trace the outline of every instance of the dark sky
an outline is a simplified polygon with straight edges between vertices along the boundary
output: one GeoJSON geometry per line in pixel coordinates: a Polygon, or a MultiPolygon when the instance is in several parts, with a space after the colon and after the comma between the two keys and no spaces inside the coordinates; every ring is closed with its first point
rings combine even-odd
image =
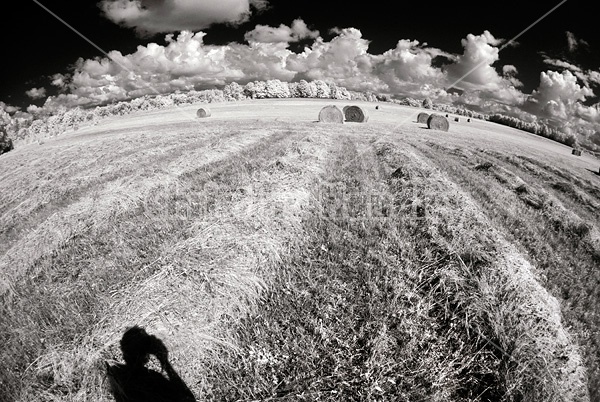
{"type": "MultiPolygon", "coordinates": [[[[462,54],[461,39],[470,33],[478,35],[487,29],[497,38],[511,39],[561,1],[528,2],[524,1],[482,2],[469,1],[447,2],[442,5],[424,1],[356,2],[363,5],[349,6],[349,1],[305,0],[300,1],[270,0],[270,7],[261,13],[252,15],[249,21],[239,26],[215,25],[204,30],[207,34],[204,41],[209,44],[225,44],[232,41],[243,42],[244,33],[254,28],[256,24],[276,26],[282,23],[288,25],[296,18],[302,18],[311,29],[318,29],[325,40],[334,36],[328,32],[333,27],[353,27],[362,31],[363,37],[371,41],[369,53],[377,54],[394,47],[399,39],[414,39],[447,52],[462,54]]],[[[50,90],[47,77],[56,73],[66,73],[71,65],[80,57],[87,59],[102,56],[95,48],[74,33],[32,0],[23,0],[5,8],[2,28],[4,54],[3,81],[0,91],[0,101],[23,107],[33,102],[23,93],[33,87],[45,86],[50,90]]],[[[568,0],[554,12],[521,36],[517,47],[508,47],[501,52],[499,66],[512,63],[519,70],[518,78],[524,83],[523,92],[528,93],[538,86],[540,72],[554,68],[543,63],[542,52],[552,58],[566,58],[572,63],[587,69],[596,70],[600,69],[600,58],[596,53],[600,47],[600,36],[597,32],[595,10],[590,9],[590,2],[568,0]],[[567,53],[566,30],[587,42],[589,47],[582,46],[574,53],[567,53]]],[[[125,54],[135,51],[137,46],[153,42],[164,44],[164,33],[150,38],[140,38],[130,29],[120,27],[103,17],[96,0],[38,0],[44,5],[106,51],[118,50],[125,54]]],[[[299,50],[301,43],[292,45],[291,50],[299,50]]]]}

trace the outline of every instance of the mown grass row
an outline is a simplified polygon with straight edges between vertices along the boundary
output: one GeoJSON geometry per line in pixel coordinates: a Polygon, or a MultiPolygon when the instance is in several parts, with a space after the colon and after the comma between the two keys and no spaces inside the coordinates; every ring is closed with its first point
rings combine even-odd
{"type": "Polygon", "coordinates": [[[14,242],[23,236],[27,231],[35,229],[37,224],[63,208],[81,199],[92,192],[98,192],[107,185],[125,177],[130,178],[138,173],[152,170],[157,166],[164,166],[180,157],[184,148],[186,153],[207,147],[218,138],[224,140],[240,135],[239,129],[223,133],[216,133],[209,131],[202,133],[194,133],[195,137],[191,136],[180,136],[176,137],[165,135],[161,138],[152,138],[143,143],[123,141],[117,149],[115,143],[107,140],[102,144],[90,144],[88,150],[84,147],[36,150],[31,152],[39,156],[37,160],[25,163],[23,168],[14,170],[3,181],[10,190],[5,193],[13,198],[1,200],[0,233],[0,255],[8,251],[14,242]],[[40,166],[39,172],[30,166],[35,163],[40,166]],[[101,155],[101,160],[97,160],[93,155],[101,155]]]}
{"type": "MultiPolygon", "coordinates": [[[[123,288],[134,285],[152,274],[157,259],[174,244],[191,235],[189,229],[194,219],[210,213],[214,209],[212,203],[223,201],[232,193],[215,194],[205,184],[216,181],[235,181],[236,172],[266,169],[273,159],[282,154],[293,137],[289,132],[276,132],[258,143],[247,147],[223,160],[199,166],[179,177],[175,182],[165,185],[159,184],[148,193],[146,198],[138,200],[124,210],[117,210],[110,219],[87,227],[51,253],[36,259],[28,271],[37,273],[12,284],[13,292],[4,295],[0,307],[0,332],[3,344],[1,356],[0,400],[15,400],[20,395],[35,395],[44,392],[63,397],[76,393],[88,373],[76,373],[76,378],[53,378],[53,369],[34,372],[31,368],[38,357],[55,349],[67,349],[78,342],[104,315],[109,314],[113,295],[123,288]]],[[[60,367],[63,362],[53,362],[60,367]]]]}
{"type": "Polygon", "coordinates": [[[504,376],[509,363],[496,346],[499,342],[485,322],[473,322],[480,317],[471,316],[471,303],[478,284],[472,270],[477,270],[477,256],[472,255],[468,266],[433,240],[423,217],[428,206],[419,205],[418,177],[414,176],[409,181],[399,175],[390,176],[389,168],[366,142],[352,137],[342,137],[315,196],[313,215],[305,220],[305,231],[311,234],[309,241],[297,246],[281,266],[256,310],[237,326],[239,351],[224,349],[220,358],[205,362],[211,369],[207,381],[211,388],[206,394],[208,400],[382,400],[414,401],[431,400],[518,400],[517,389],[509,399],[504,376]]]}
{"type": "Polygon", "coordinates": [[[438,165],[477,200],[482,210],[493,223],[525,251],[537,269],[537,274],[544,286],[560,300],[564,318],[581,349],[588,372],[588,384],[591,400],[600,398],[600,339],[598,331],[600,327],[600,316],[597,312],[600,301],[600,256],[597,239],[597,221],[584,219],[590,215],[590,210],[596,190],[591,181],[579,179],[569,172],[548,165],[534,158],[516,155],[512,156],[496,152],[471,152],[467,160],[448,148],[429,145],[418,147],[433,160],[438,161],[438,165]],[[562,205],[560,199],[565,199],[568,208],[562,205]]]}

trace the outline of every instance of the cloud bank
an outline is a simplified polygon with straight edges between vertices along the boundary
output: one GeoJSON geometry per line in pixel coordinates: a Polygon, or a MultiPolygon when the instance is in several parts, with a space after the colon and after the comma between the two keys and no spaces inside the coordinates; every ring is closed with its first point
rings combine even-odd
{"type": "Polygon", "coordinates": [[[273,27],[258,25],[245,35],[246,43],[230,43],[226,45],[209,45],[204,42],[205,33],[184,31],[177,35],[168,34],[164,45],[153,43],[138,47],[135,53],[125,54],[115,51],[109,53],[110,58],[80,59],[71,74],[57,74],[51,77],[51,84],[63,92],[48,101],[56,105],[76,106],[81,105],[92,106],[159,93],[216,88],[234,81],[243,84],[251,81],[277,79],[282,81],[317,80],[331,81],[350,90],[373,92],[420,99],[428,97],[435,101],[466,106],[485,113],[505,113],[531,121],[541,118],[551,119],[559,126],[575,131],[578,124],[598,125],[598,107],[584,105],[594,93],[590,86],[600,83],[600,73],[582,70],[569,63],[546,58],[546,63],[560,71],[549,70],[540,74],[540,86],[530,94],[523,93],[517,66],[501,63],[499,46],[505,42],[486,31],[478,35],[470,34],[462,40],[462,54],[451,54],[411,39],[400,39],[394,47],[380,54],[369,54],[369,40],[356,28],[335,29],[333,39],[325,40],[302,20],[298,19],[289,24],[273,27]],[[298,53],[290,51],[289,44],[308,39],[311,43],[298,53]]]}

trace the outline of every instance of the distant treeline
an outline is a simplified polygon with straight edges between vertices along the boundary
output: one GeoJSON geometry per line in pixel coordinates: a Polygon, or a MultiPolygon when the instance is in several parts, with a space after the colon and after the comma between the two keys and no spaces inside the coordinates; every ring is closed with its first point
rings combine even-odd
{"type": "Polygon", "coordinates": [[[478,113],[462,107],[434,103],[429,99],[421,101],[409,97],[398,99],[386,94],[350,91],[344,87],[323,80],[291,82],[283,82],[279,80],[252,81],[244,85],[233,82],[221,89],[181,92],[157,95],[146,95],[138,98],[90,108],[77,107],[68,109],[64,106],[52,107],[45,105],[39,108],[33,108],[30,113],[16,113],[11,115],[0,110],[0,124],[12,139],[18,142],[31,142],[47,137],[59,135],[66,131],[75,130],[82,126],[93,125],[105,117],[126,115],[133,112],[163,109],[175,106],[252,99],[281,98],[303,98],[342,99],[373,102],[387,102],[414,107],[423,107],[443,112],[491,121],[533,133],[572,146],[578,145],[575,135],[567,135],[543,123],[537,122],[529,123],[516,118],[499,114],[489,115],[478,113]]]}
{"type": "Polygon", "coordinates": [[[577,139],[575,135],[571,134],[566,134],[543,123],[537,122],[526,122],[514,117],[498,114],[489,115],[489,121],[505,125],[525,131],[544,137],[548,138],[572,147],[577,146],[577,139]]]}

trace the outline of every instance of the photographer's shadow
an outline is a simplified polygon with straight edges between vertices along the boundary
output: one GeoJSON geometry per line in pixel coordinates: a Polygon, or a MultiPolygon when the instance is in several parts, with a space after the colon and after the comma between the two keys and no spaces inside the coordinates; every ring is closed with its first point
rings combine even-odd
{"type": "Polygon", "coordinates": [[[120,342],[120,346],[122,351],[125,364],[110,364],[106,362],[106,370],[111,392],[117,402],[191,402],[196,400],[193,394],[168,361],[168,350],[162,341],[158,338],[149,334],[142,328],[135,326],[128,329],[124,334],[120,342]],[[166,376],[161,373],[146,367],[150,355],[156,356],[166,376]]]}

